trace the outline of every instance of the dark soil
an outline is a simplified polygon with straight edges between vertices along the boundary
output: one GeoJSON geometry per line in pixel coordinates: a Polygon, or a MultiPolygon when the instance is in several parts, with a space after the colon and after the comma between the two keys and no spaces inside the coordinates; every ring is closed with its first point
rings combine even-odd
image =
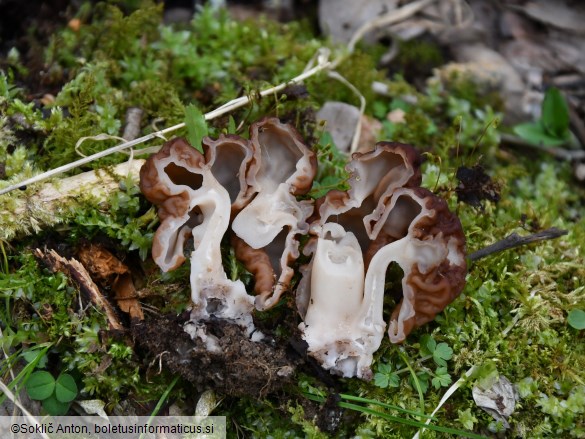
{"type": "Polygon", "coordinates": [[[497,183],[494,182],[481,166],[477,165],[469,168],[463,166],[457,169],[456,177],[459,181],[456,191],[458,197],[458,201],[477,207],[481,207],[482,201],[487,200],[494,202],[500,201],[500,189],[497,183]]]}
{"type": "Polygon", "coordinates": [[[200,391],[211,388],[225,395],[240,397],[244,396],[262,398],[269,394],[274,393],[295,382],[294,377],[298,360],[288,353],[282,343],[253,342],[239,326],[224,320],[206,322],[207,333],[217,336],[220,352],[210,352],[203,341],[199,339],[194,340],[182,329],[185,321],[182,317],[160,316],[155,318],[135,323],[132,327],[132,334],[136,347],[146,351],[146,357],[151,359],[160,357],[163,366],[172,372],[178,374],[191,383],[200,391]]]}

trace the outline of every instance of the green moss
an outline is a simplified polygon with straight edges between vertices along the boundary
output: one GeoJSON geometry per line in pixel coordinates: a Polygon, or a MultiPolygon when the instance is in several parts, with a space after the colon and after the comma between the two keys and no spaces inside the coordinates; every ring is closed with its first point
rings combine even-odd
{"type": "MultiPolygon", "coordinates": [[[[383,73],[376,69],[375,59],[371,55],[361,52],[354,52],[337,67],[336,71],[358,90],[363,95],[366,100],[367,107],[369,113],[373,110],[372,106],[375,101],[375,95],[371,88],[374,81],[380,81],[384,79],[383,73]]],[[[353,91],[345,85],[338,81],[328,77],[326,73],[321,73],[307,80],[307,87],[311,96],[318,102],[322,104],[327,101],[342,101],[359,107],[360,103],[359,99],[353,91]]]]}
{"type": "Polygon", "coordinates": [[[436,44],[427,41],[416,39],[406,41],[400,41],[398,53],[396,57],[392,62],[392,66],[395,66],[399,73],[408,78],[417,77],[427,77],[432,73],[432,69],[440,66],[444,63],[443,56],[440,49],[436,44]]]}
{"type": "MultiPolygon", "coordinates": [[[[462,221],[470,253],[515,232],[525,234],[551,226],[568,229],[568,236],[506,251],[470,264],[465,291],[433,322],[413,332],[400,349],[385,340],[376,355],[373,371],[388,376],[388,387],[382,379],[369,383],[353,379],[340,381],[340,390],[418,411],[420,398],[405,361],[411,366],[423,391],[425,413],[430,413],[444,394],[448,377],[454,382],[473,366],[505,376],[521,387],[522,399],[510,421],[514,434],[524,437],[583,435],[583,407],[585,355],[581,334],[566,323],[568,311],[585,308],[585,226],[584,191],[573,183],[570,167],[541,154],[528,157],[515,150],[500,151],[497,125],[499,101],[477,82],[455,76],[443,81],[432,80],[422,92],[399,77],[387,82],[390,97],[376,97],[371,91],[371,81],[385,78],[375,67],[376,53],[355,52],[338,70],[368,98],[367,112],[383,121],[382,139],[412,143],[424,151],[423,183],[443,195],[462,221]],[[458,202],[455,192],[457,167],[481,163],[502,188],[500,203],[485,202],[481,210],[458,202]],[[427,350],[429,338],[454,352],[440,365],[427,350]],[[386,122],[386,113],[399,109],[405,112],[404,124],[386,122]]],[[[133,12],[110,4],[93,12],[81,11],[82,25],[78,33],[66,28],[55,36],[46,54],[49,73],[65,83],[48,116],[25,100],[10,74],[0,73],[0,158],[5,174],[2,187],[38,172],[79,158],[74,148],[80,137],[103,133],[120,135],[130,105],[145,110],[140,130],[147,134],[158,117],[162,128],[184,120],[184,106],[194,101],[204,110],[299,74],[320,44],[302,24],[281,25],[267,21],[239,23],[207,8],[181,29],[159,24],[160,6],[145,6],[133,12]]],[[[30,241],[13,239],[16,234],[37,232],[31,221],[64,242],[74,244],[81,238],[107,237],[123,251],[138,253],[145,261],[145,287],[160,312],[180,312],[188,305],[188,264],[162,277],[147,256],[157,221],[154,210],[130,181],[121,181],[121,189],[102,205],[84,197],[68,201],[56,215],[38,211],[26,225],[14,212],[18,203],[29,202],[33,188],[0,197],[0,226],[7,263],[1,263],[0,294],[5,300],[0,315],[5,324],[3,345],[17,349],[24,344],[56,343],[52,353],[60,364],[83,376],[84,393],[116,402],[131,395],[147,401],[158,399],[171,379],[165,374],[150,376],[134,352],[121,342],[97,337],[106,320],[98,311],[78,311],[75,287],[63,276],[42,270],[27,250],[30,241]],[[52,318],[42,311],[45,302],[51,304],[52,318]]],[[[294,122],[305,137],[314,141],[321,167],[310,197],[317,197],[332,187],[345,187],[344,159],[311,122],[313,109],[328,99],[358,104],[356,96],[342,84],[321,74],[306,82],[310,97],[302,99],[267,97],[233,114],[236,126],[243,121],[242,132],[255,118],[273,113],[294,122]]],[[[220,413],[233,417],[251,437],[317,437],[321,435],[296,399],[286,407],[269,399],[260,402],[241,399],[219,407],[220,413]]],[[[469,379],[436,415],[438,425],[479,430],[496,429],[493,419],[475,405],[470,392],[479,376],[469,379]]],[[[340,436],[381,437],[410,437],[415,429],[374,416],[357,416],[354,425],[343,425],[340,436]]],[[[226,245],[223,253],[230,276],[250,280],[226,245]]],[[[113,145],[115,141],[88,141],[80,147],[86,155],[113,145]]],[[[90,165],[96,167],[128,159],[120,154],[90,165]]],[[[228,118],[214,122],[209,131],[215,134],[228,126],[228,118]]],[[[290,389],[285,399],[300,398],[298,389],[290,389]]],[[[181,399],[191,390],[178,386],[176,396],[181,399]]],[[[443,436],[425,431],[424,438],[443,436]]]]}

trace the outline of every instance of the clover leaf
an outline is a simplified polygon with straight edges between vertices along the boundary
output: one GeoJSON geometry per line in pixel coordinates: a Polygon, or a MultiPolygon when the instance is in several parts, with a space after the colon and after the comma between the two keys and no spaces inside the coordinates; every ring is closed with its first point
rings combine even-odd
{"type": "MultiPolygon", "coordinates": [[[[430,375],[426,372],[416,373],[417,380],[421,390],[424,395],[427,391],[429,386],[429,381],[430,375]]],[[[412,374],[409,378],[409,382],[413,389],[416,389],[417,387],[412,376],[412,374]]]]}
{"type": "Polygon", "coordinates": [[[424,356],[428,355],[432,355],[433,359],[438,366],[445,367],[447,365],[446,361],[451,359],[453,354],[453,350],[445,342],[437,343],[429,334],[421,336],[420,347],[420,353],[424,356]]]}
{"type": "Polygon", "coordinates": [[[36,400],[43,400],[51,396],[55,388],[55,380],[49,372],[45,371],[37,371],[32,373],[26,383],[26,389],[31,399],[36,400]]]}
{"type": "Polygon", "coordinates": [[[78,389],[74,379],[71,375],[67,374],[60,374],[55,383],[55,395],[57,400],[63,403],[67,403],[73,401],[76,397],[78,393],[78,389]]]}
{"type": "Polygon", "coordinates": [[[438,344],[432,354],[434,360],[437,365],[441,366],[446,367],[446,361],[451,359],[453,354],[453,350],[447,344],[442,342],[438,344]]]}
{"type": "Polygon", "coordinates": [[[437,368],[431,381],[433,386],[437,389],[441,387],[447,387],[452,381],[451,377],[447,371],[446,366],[437,368]]]}
{"type": "Polygon", "coordinates": [[[392,364],[380,364],[378,367],[378,371],[374,377],[374,381],[375,385],[381,388],[395,387],[399,387],[400,377],[394,372],[392,372],[392,364]]]}
{"type": "Polygon", "coordinates": [[[567,320],[570,326],[576,329],[581,330],[585,329],[585,311],[578,309],[574,309],[569,312],[567,320]]]}

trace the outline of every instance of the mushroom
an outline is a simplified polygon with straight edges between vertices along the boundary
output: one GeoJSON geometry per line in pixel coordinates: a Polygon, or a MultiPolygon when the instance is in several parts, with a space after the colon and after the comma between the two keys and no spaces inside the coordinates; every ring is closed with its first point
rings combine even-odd
{"type": "Polygon", "coordinates": [[[310,243],[310,251],[313,256],[297,290],[297,299],[304,294],[307,300],[297,300],[304,312],[304,322],[299,326],[308,345],[308,353],[319,361],[322,367],[348,377],[357,376],[368,380],[371,376],[370,366],[373,354],[378,348],[383,335],[384,323],[373,324],[364,318],[365,305],[364,298],[364,264],[362,251],[355,235],[351,232],[347,232],[340,224],[326,223],[321,230],[321,236],[310,243]]]}
{"type": "Polygon", "coordinates": [[[458,218],[449,211],[446,202],[420,186],[420,160],[414,148],[408,145],[382,142],[376,145],[376,150],[364,154],[356,153],[347,167],[350,172],[350,188],[347,192],[331,191],[318,202],[318,214],[311,225],[312,238],[303,251],[312,260],[301,269],[303,276],[297,289],[297,305],[304,322],[299,326],[308,345],[308,352],[327,369],[347,377],[371,378],[370,367],[374,352],[379,348],[386,325],[383,319],[384,285],[388,266],[394,262],[402,268],[404,275],[402,280],[403,298],[392,314],[388,332],[391,343],[401,343],[413,329],[431,320],[455,298],[463,288],[466,270],[464,235],[458,218]]]}
{"type": "Polygon", "coordinates": [[[247,196],[255,198],[234,218],[232,229],[235,234],[231,241],[237,256],[251,273],[255,275],[256,308],[260,310],[268,309],[275,305],[281,296],[289,288],[294,271],[290,265],[299,257],[299,244],[297,236],[308,232],[309,228],[307,218],[313,213],[313,204],[311,200],[297,201],[296,196],[305,194],[310,190],[317,168],[316,156],[304,143],[297,131],[290,125],[281,123],[277,118],[264,118],[250,126],[250,141],[254,149],[254,156],[247,174],[247,180],[250,184],[247,196]]]}
{"type": "Polygon", "coordinates": [[[465,237],[458,217],[450,212],[446,202],[428,190],[420,188],[403,188],[396,190],[380,220],[381,231],[389,242],[377,250],[372,251],[373,255],[369,263],[365,280],[365,291],[371,295],[371,299],[381,310],[383,303],[385,274],[390,262],[396,262],[404,272],[402,283],[403,298],[392,313],[388,330],[391,343],[401,343],[412,330],[430,321],[459,295],[465,284],[466,267],[465,250],[465,237]]]}
{"type": "Polygon", "coordinates": [[[148,159],[140,171],[140,188],[148,200],[159,206],[158,212],[161,223],[155,234],[152,251],[153,258],[163,271],[170,271],[180,266],[185,260],[184,252],[187,241],[192,238],[194,249],[191,253],[191,272],[190,277],[193,306],[191,316],[193,321],[208,320],[211,316],[230,319],[247,328],[250,334],[254,329],[251,313],[253,306],[253,297],[248,295],[243,282],[228,280],[222,264],[220,243],[229,225],[232,210],[237,211],[249,201],[248,188],[245,178],[247,167],[253,157],[253,152],[247,140],[232,136],[222,136],[217,140],[203,139],[204,156],[183,139],[179,138],[167,142],[159,152],[148,159]],[[239,178],[234,182],[234,176],[239,174],[239,178]]]}

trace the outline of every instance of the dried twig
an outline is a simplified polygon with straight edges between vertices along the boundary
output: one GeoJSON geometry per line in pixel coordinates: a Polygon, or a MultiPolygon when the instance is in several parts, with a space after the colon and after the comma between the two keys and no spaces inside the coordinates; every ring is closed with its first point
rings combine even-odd
{"type": "Polygon", "coordinates": [[[513,233],[505,238],[497,242],[472,253],[467,258],[472,261],[476,261],[492,254],[531,243],[545,240],[554,239],[567,234],[568,231],[559,229],[554,227],[526,236],[521,236],[516,233],[513,233]]]}
{"type": "MultiPolygon", "coordinates": [[[[27,185],[39,182],[109,155],[126,150],[136,145],[141,144],[158,137],[164,137],[164,135],[178,130],[185,127],[185,122],[178,124],[133,140],[125,142],[113,147],[73,162],[48,171],[2,189],[0,189],[0,195],[4,194],[27,185]]],[[[323,57],[319,57],[317,65],[309,70],[297,76],[289,81],[267,89],[260,92],[259,96],[263,97],[271,95],[280,91],[292,84],[299,83],[321,71],[327,69],[331,65],[330,61],[323,57]]],[[[205,120],[211,120],[247,105],[251,99],[248,95],[233,100],[214,110],[204,115],[205,120]]]]}
{"type": "Polygon", "coordinates": [[[140,133],[142,117],[144,112],[141,108],[135,107],[129,107],[126,112],[126,125],[122,137],[126,140],[132,140],[138,137],[140,133]]]}
{"type": "Polygon", "coordinates": [[[525,147],[538,150],[549,154],[557,158],[568,161],[585,159],[585,150],[572,150],[555,147],[547,147],[533,144],[517,136],[505,133],[501,133],[501,141],[514,146],[525,147]]]}

